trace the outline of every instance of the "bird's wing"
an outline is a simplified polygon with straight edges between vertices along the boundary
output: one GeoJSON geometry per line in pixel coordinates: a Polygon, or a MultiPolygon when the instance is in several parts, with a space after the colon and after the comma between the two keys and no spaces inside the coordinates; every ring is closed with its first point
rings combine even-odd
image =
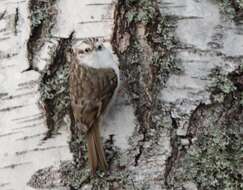
{"type": "Polygon", "coordinates": [[[104,69],[97,69],[85,66],[80,65],[76,63],[71,65],[70,74],[70,91],[71,103],[73,111],[74,116],[77,123],[84,129],[81,130],[87,131],[92,126],[94,122],[98,120],[105,111],[117,87],[118,83],[118,79],[116,74],[114,70],[110,68],[104,69]]]}

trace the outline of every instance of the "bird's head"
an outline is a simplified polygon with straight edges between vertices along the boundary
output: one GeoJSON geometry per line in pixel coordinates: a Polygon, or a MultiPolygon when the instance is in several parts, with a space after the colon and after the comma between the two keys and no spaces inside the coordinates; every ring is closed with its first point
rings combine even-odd
{"type": "Polygon", "coordinates": [[[81,64],[83,61],[84,63],[89,62],[93,60],[95,55],[95,46],[93,41],[89,40],[81,40],[83,41],[76,42],[73,46],[73,52],[75,56],[81,64]]]}
{"type": "Polygon", "coordinates": [[[91,38],[77,42],[73,45],[73,52],[75,57],[81,65],[82,64],[96,68],[117,68],[117,64],[114,62],[111,51],[107,48],[106,48],[104,44],[104,40],[95,38],[91,38]]]}

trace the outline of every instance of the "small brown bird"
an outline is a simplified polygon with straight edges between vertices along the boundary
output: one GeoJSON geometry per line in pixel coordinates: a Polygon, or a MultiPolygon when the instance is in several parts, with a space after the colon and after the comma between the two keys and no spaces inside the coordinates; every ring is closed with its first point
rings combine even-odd
{"type": "Polygon", "coordinates": [[[98,168],[104,170],[108,169],[104,151],[101,140],[99,128],[102,118],[107,111],[108,107],[115,95],[118,87],[119,79],[119,73],[118,64],[113,60],[112,53],[100,42],[94,39],[90,40],[84,40],[73,47],[73,54],[70,69],[70,79],[69,79],[71,103],[76,124],[76,127],[80,127],[81,130],[87,134],[88,151],[88,157],[92,172],[94,174],[98,168]]]}

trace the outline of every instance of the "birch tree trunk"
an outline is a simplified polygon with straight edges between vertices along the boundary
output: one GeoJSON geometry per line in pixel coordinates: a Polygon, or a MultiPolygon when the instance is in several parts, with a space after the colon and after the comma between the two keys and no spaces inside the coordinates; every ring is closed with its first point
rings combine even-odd
{"type": "Polygon", "coordinates": [[[169,1],[161,0],[123,0],[119,1],[105,0],[22,0],[1,0],[0,5],[0,159],[0,190],[55,189],[59,190],[100,189],[117,189],[133,190],[137,189],[166,190],[174,189],[199,190],[211,189],[224,190],[243,190],[242,162],[243,109],[243,38],[242,1],[190,0],[173,0],[169,1]],[[110,171],[106,173],[99,172],[95,177],[91,175],[87,164],[85,140],[75,127],[68,95],[68,72],[69,66],[68,53],[74,41],[85,39],[91,37],[106,39],[105,46],[114,51],[114,59],[119,61],[122,80],[119,94],[102,126],[102,135],[110,171]]]}

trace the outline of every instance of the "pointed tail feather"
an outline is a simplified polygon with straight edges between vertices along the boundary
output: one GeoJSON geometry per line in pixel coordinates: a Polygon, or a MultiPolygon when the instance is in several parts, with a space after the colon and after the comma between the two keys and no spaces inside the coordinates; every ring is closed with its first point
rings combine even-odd
{"type": "Polygon", "coordinates": [[[91,168],[93,175],[96,171],[98,167],[99,168],[103,170],[106,170],[107,168],[107,163],[105,157],[104,149],[102,144],[98,125],[94,125],[88,132],[88,157],[91,168]]]}
{"type": "Polygon", "coordinates": [[[96,139],[95,143],[96,151],[98,159],[98,164],[101,169],[105,171],[106,170],[108,166],[106,161],[104,149],[102,144],[101,139],[100,132],[98,127],[94,127],[96,128],[93,130],[97,131],[95,133],[95,139],[96,139]]]}
{"type": "Polygon", "coordinates": [[[90,131],[88,134],[88,158],[89,164],[91,167],[92,172],[94,175],[97,168],[98,162],[98,161],[96,152],[95,147],[94,137],[92,133],[90,131]]]}

